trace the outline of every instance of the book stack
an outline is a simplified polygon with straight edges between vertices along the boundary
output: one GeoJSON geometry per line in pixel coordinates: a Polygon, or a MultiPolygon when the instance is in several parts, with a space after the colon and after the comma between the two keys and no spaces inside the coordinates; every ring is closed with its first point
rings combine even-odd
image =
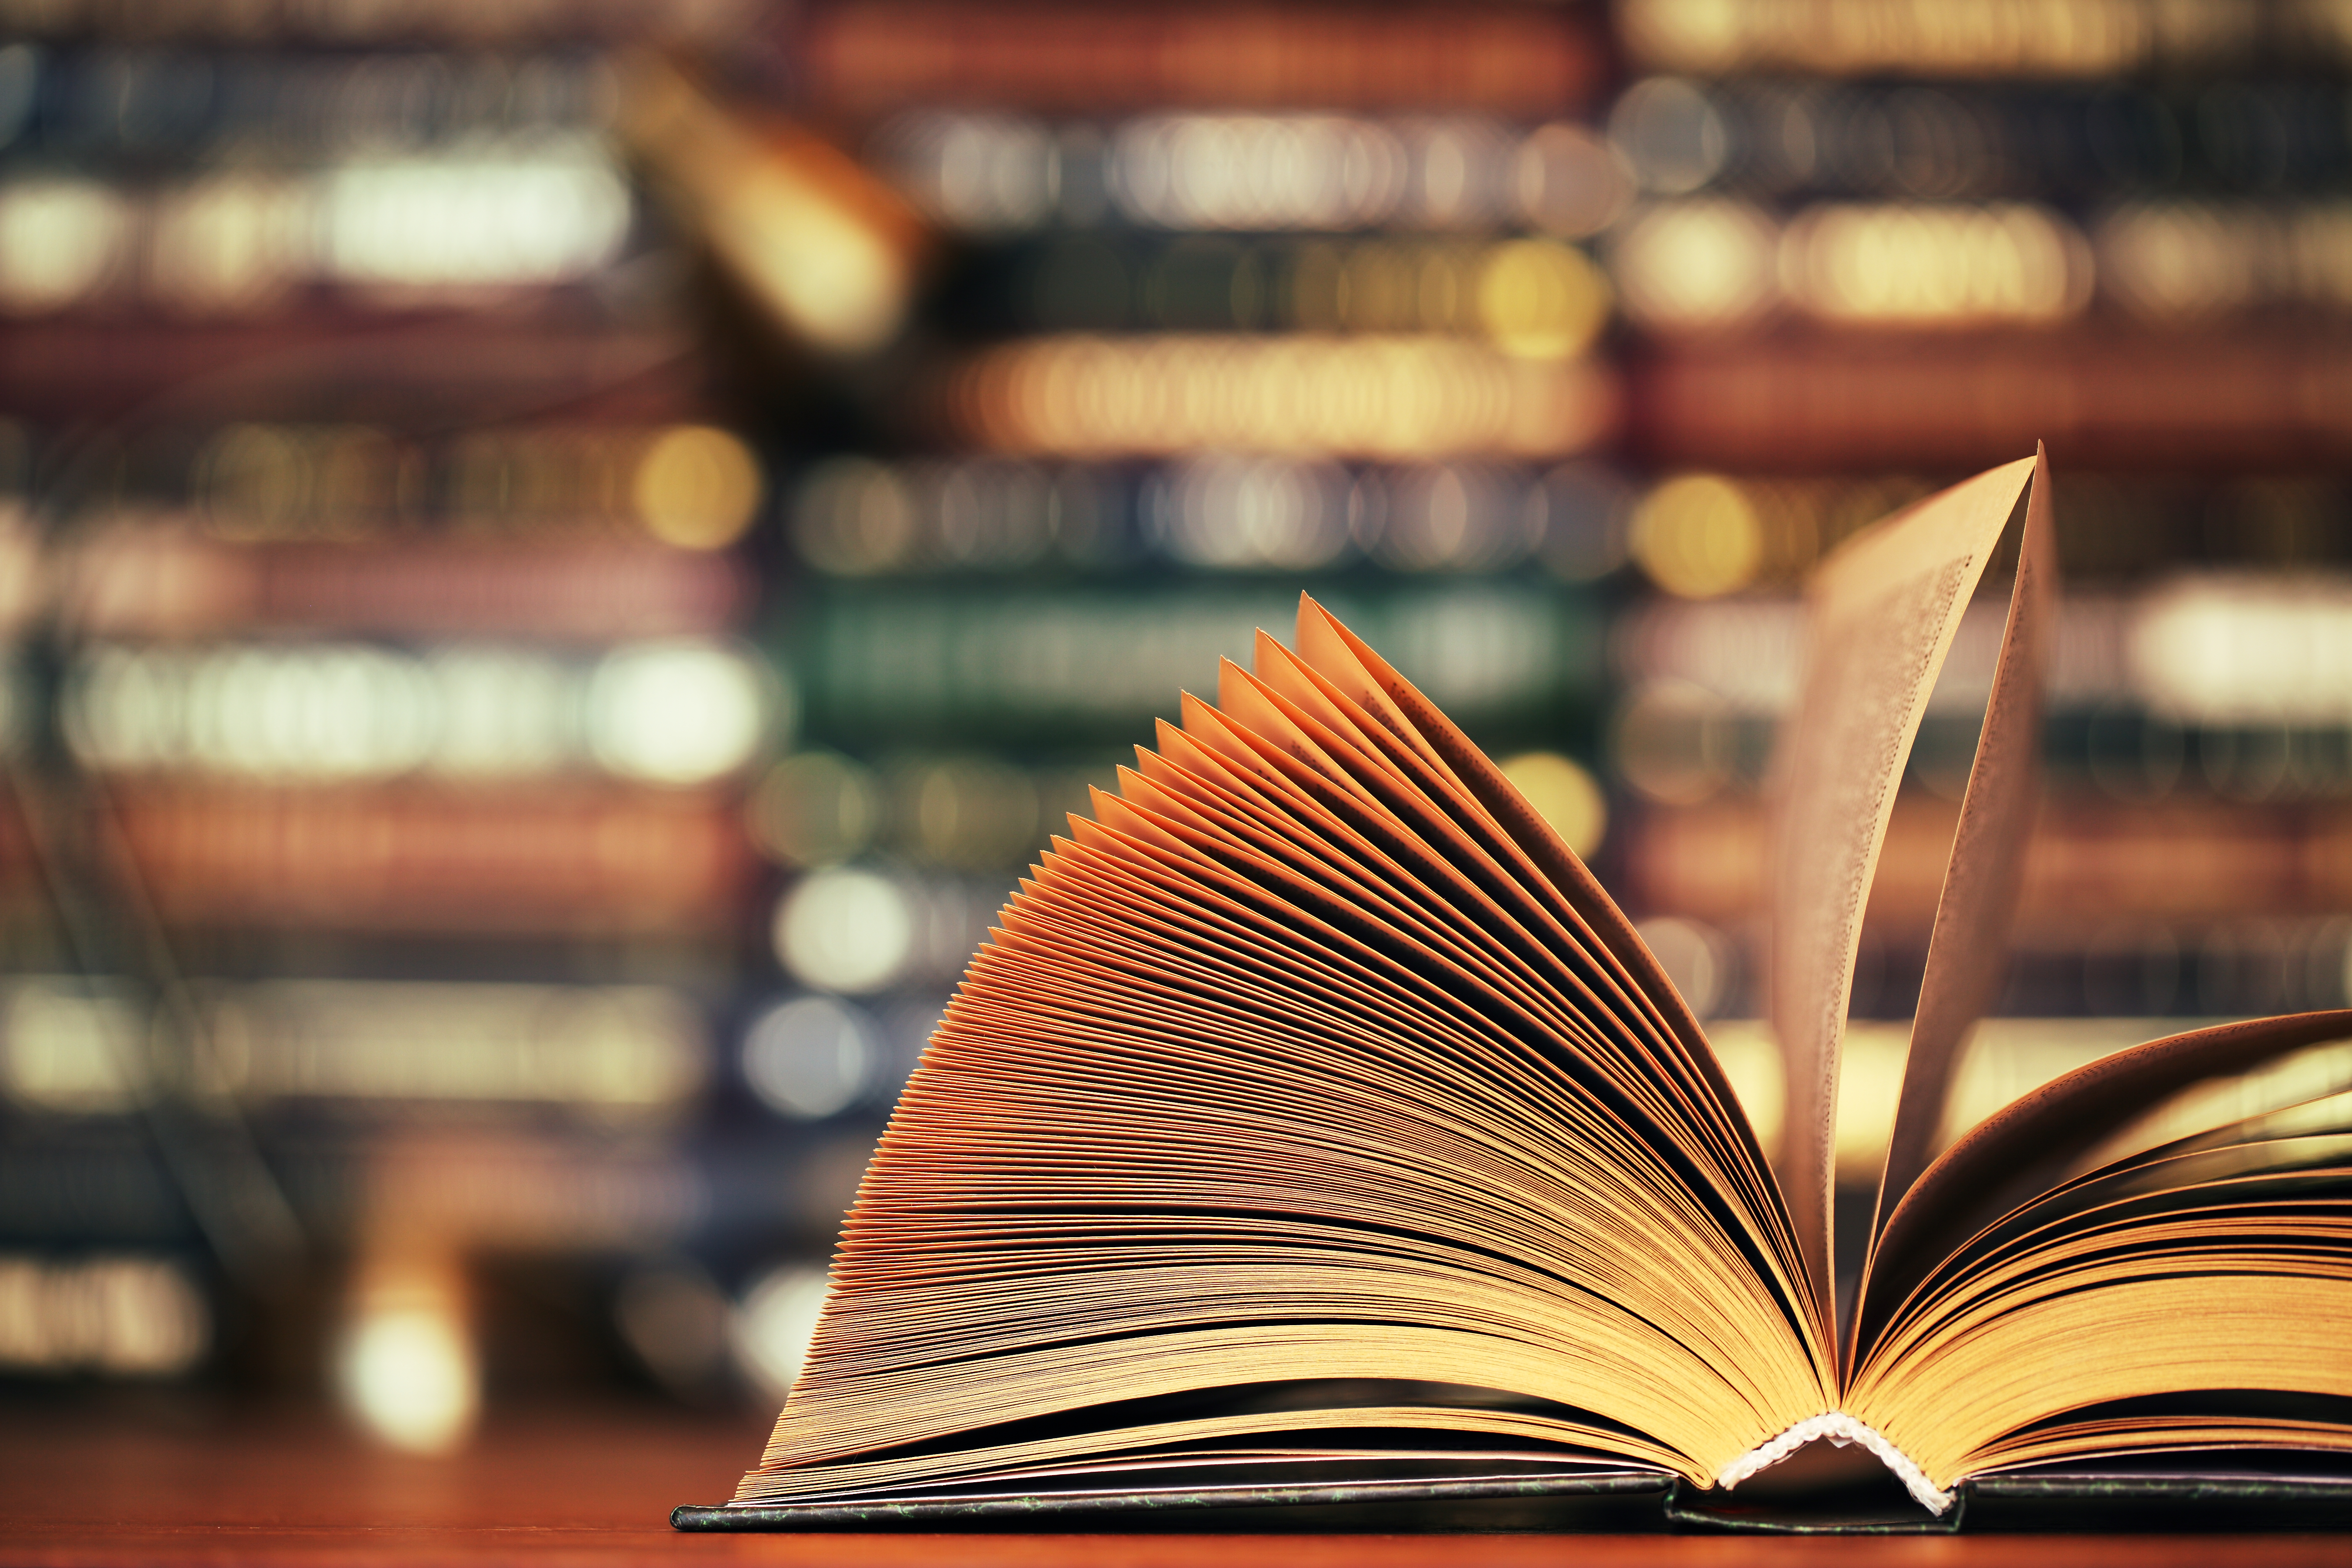
{"type": "MultiPolygon", "coordinates": [[[[2050,790],[2026,863],[2015,961],[1985,1040],[1983,1072],[2011,1090],[2155,1029],[2127,1019],[2220,1017],[2342,1005],[2352,900],[2333,847],[2347,829],[2347,692],[2336,649],[2350,626],[2340,399],[2326,389],[2344,354],[2343,188],[2352,86],[2342,38],[2312,8],[2058,5],[2013,27],[1990,8],[1965,26],[1936,6],[1857,4],[1734,15],[1673,0],[1635,0],[1616,13],[1633,77],[1610,109],[1609,129],[1642,194],[1602,243],[1628,323],[1629,444],[1646,472],[1631,545],[1647,588],[1612,626],[1612,781],[1632,799],[1612,872],[1730,1058],[1757,1052],[1756,1082],[1770,1078],[1762,987],[1769,759],[1797,689],[1806,574],[1860,525],[2042,438],[2056,471],[2058,557],[2067,576],[2042,740],[2050,790]]],[[[1927,713],[1879,864],[1855,985],[1853,1071],[1898,1071],[1867,1020],[1909,1017],[2001,631],[1999,605],[1972,609],[1927,713]]],[[[1885,1127],[1855,1126],[1845,1145],[1864,1161],[1885,1127]]]]}

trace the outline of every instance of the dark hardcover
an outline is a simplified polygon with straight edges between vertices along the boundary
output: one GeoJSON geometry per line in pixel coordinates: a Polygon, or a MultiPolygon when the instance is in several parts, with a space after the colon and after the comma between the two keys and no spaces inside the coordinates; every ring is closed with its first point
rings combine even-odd
{"type": "Polygon", "coordinates": [[[1453,1531],[1470,1530],[1691,1531],[1781,1533],[1938,1533],[1990,1531],[2352,1529],[2352,1469],[2327,1457],[2230,1454],[2098,1465],[1988,1474],[1961,1482],[1952,1510],[1932,1517],[1891,1489],[1862,1489],[1811,1500],[1699,1490],[1654,1469],[1570,1471],[1505,1465],[1413,1467],[1409,1473],[1297,1475],[1285,1481],[1248,1476],[1204,1477],[1195,1483],[877,1495],[801,1502],[680,1506],[670,1517],[678,1531],[1047,1530],[1453,1531]]]}

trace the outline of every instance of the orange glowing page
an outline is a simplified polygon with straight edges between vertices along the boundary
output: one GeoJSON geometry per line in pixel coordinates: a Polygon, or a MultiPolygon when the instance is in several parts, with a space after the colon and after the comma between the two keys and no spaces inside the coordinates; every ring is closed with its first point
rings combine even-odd
{"type": "Polygon", "coordinates": [[[1211,1459],[1227,1468],[1363,1460],[1433,1465],[1454,1451],[1559,1478],[1683,1476],[1696,1484],[1829,1400],[1832,1356],[1760,1152],[1690,1016],[1598,886],[1548,874],[1574,857],[1427,701],[1308,600],[1297,652],[1262,640],[1255,673],[1225,666],[1214,704],[1194,697],[1032,871],[974,963],[903,1098],[847,1223],[819,1337],[747,1504],[999,1486],[1013,1472],[1180,1476],[1211,1459]]]}
{"type": "Polygon", "coordinates": [[[2312,1349],[2352,1317],[2352,1072],[2184,1127],[2168,1098],[2238,1064],[2339,1047],[2352,1015],[2322,1015],[2158,1042],[2049,1086],[1929,1163],[1950,1062],[1991,984],[2031,795],[2035,671],[2053,592],[2045,474],[2027,459],[1934,497],[1840,554],[1816,592],[1816,657],[1786,768],[1783,1019],[1806,1082],[1832,1070],[1861,900],[1910,737],[1969,593],[2024,494],[2021,579],[1939,919],[1872,1270],[1843,1347],[1827,1307],[1825,1193],[1784,1194],[1696,1022],[1607,892],[1470,740],[1360,638],[1307,599],[1290,647],[1261,633],[1251,669],[1223,665],[1212,700],[1183,694],[1149,747],[1031,868],[978,953],[898,1105],[844,1227],[822,1321],[764,1455],[729,1505],[680,1511],[687,1528],[784,1528],[1274,1503],[1675,1496],[1702,1510],[1824,1441],[1874,1458],[1909,1519],[1954,1521],[2020,1466],[2112,1461],[2190,1446],[2313,1457],[2352,1448],[2352,1363],[2312,1349]]]}

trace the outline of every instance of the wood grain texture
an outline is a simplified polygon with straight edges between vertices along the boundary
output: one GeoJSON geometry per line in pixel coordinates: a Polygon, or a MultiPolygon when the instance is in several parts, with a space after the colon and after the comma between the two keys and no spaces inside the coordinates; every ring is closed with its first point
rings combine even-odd
{"type": "Polygon", "coordinates": [[[761,1426],[606,1410],[550,1411],[493,1422],[469,1451],[449,1459],[415,1459],[373,1451],[322,1417],[201,1417],[169,1409],[105,1413],[47,1403],[0,1405],[0,1564],[26,1568],[146,1568],[153,1563],[341,1568],[512,1563],[596,1567],[719,1562],[872,1568],[953,1563],[977,1568],[1396,1568],[1437,1561],[1449,1568],[1839,1563],[1929,1568],[1972,1564],[2273,1568],[2352,1562],[2352,1536],[2021,1537],[1789,1539],[1696,1536],[1102,1535],[681,1535],[666,1525],[670,1506],[722,1499],[762,1436],[761,1426]]]}

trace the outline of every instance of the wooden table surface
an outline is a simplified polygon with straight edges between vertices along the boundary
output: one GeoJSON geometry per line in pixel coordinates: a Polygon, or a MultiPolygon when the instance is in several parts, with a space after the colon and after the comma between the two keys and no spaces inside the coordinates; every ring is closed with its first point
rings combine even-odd
{"type": "Polygon", "coordinates": [[[722,1500],[758,1450],[759,1426],[604,1410],[495,1421],[466,1453],[445,1460],[405,1458],[368,1449],[324,1418],[195,1417],[136,1411],[107,1415],[56,1405],[0,1407],[0,1564],[89,1568],[172,1563],[375,1568],[379,1565],[761,1563],[876,1568],[946,1563],[980,1568],[1101,1564],[1113,1568],[1384,1568],[1433,1562],[1452,1568],[1629,1564],[1897,1564],[1916,1568],[1957,1565],[2130,1564],[2154,1568],[2352,1563],[2352,1536],[1851,1538],[1840,1540],[1707,1536],[922,1535],[683,1535],[666,1525],[671,1505],[722,1500]]]}

